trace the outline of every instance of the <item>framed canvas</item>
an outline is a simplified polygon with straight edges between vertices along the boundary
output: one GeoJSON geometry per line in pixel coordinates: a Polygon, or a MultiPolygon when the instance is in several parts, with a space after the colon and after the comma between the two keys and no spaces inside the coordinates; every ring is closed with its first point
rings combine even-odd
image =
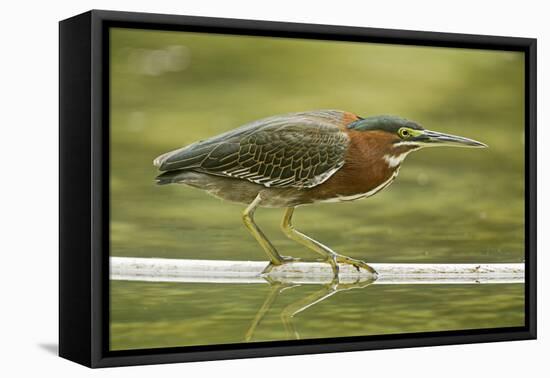
{"type": "Polygon", "coordinates": [[[536,338],[536,117],[536,39],[103,11],[94,10],[60,22],[60,186],[59,355],[90,367],[99,367],[529,339],[536,338]]]}

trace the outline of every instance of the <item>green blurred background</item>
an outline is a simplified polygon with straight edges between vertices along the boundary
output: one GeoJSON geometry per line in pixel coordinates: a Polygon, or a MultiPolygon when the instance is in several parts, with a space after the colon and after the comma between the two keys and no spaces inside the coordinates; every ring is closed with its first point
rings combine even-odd
{"type": "MultiPolygon", "coordinates": [[[[223,202],[186,186],[155,186],[152,160],[160,154],[231,129],[251,121],[275,114],[318,109],[343,109],[363,116],[394,114],[417,121],[426,128],[476,139],[490,145],[489,149],[432,148],[410,154],[393,186],[371,198],[351,203],[314,205],[299,208],[294,219],[296,227],[341,253],[371,262],[474,263],[523,262],[524,250],[524,54],[511,52],[287,39],[124,29],[111,29],[111,256],[249,260],[266,260],[265,254],[241,224],[242,205],[223,202]]],[[[295,320],[301,338],[309,338],[515,326],[523,326],[523,284],[491,285],[425,285],[373,286],[338,294],[303,312],[295,320]]],[[[111,281],[111,349],[128,349],[242,342],[246,330],[269,289],[267,285],[234,286],[111,281]]],[[[283,254],[306,257],[312,254],[285,238],[278,228],[282,210],[260,208],[255,219],[283,254]]],[[[282,306],[275,306],[257,331],[256,341],[291,338],[279,318],[282,306]]],[[[314,288],[296,288],[283,299],[291,302],[309,294],[314,288]]]]}

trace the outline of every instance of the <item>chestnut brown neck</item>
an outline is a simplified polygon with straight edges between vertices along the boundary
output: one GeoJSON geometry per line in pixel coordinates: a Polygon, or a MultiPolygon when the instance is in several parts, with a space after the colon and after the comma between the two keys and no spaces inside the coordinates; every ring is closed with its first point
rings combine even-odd
{"type": "Polygon", "coordinates": [[[350,169],[359,173],[364,173],[360,177],[366,184],[375,186],[383,182],[395,172],[399,167],[400,163],[395,163],[400,157],[404,158],[409,153],[419,147],[412,145],[402,145],[396,146],[395,143],[400,141],[399,137],[383,131],[350,131],[348,134],[351,140],[346,157],[346,163],[350,169]],[[388,163],[388,159],[394,159],[394,163],[388,163]]]}
{"type": "Polygon", "coordinates": [[[399,141],[398,137],[383,131],[362,131],[346,130],[351,140],[346,154],[344,166],[322,185],[312,189],[313,193],[327,198],[332,195],[345,196],[350,196],[369,192],[391,181],[397,174],[400,164],[397,158],[415,149],[415,146],[394,146],[394,142],[399,141]],[[393,156],[397,160],[389,160],[393,156]]]}

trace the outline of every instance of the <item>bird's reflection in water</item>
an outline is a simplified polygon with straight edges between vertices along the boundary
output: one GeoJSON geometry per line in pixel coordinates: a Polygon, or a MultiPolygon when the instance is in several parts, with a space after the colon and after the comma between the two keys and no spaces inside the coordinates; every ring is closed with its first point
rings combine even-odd
{"type": "MultiPolygon", "coordinates": [[[[324,284],[317,284],[320,289],[299,299],[284,307],[280,313],[280,317],[286,332],[288,339],[300,339],[300,335],[294,324],[293,319],[298,314],[340,292],[355,289],[362,289],[372,284],[376,280],[372,279],[366,280],[362,280],[351,282],[341,282],[337,280],[324,284]]],[[[252,341],[257,328],[268,312],[269,312],[277,298],[287,291],[303,286],[303,283],[294,283],[267,277],[263,277],[270,285],[269,293],[259,309],[245,335],[245,341],[248,342],[252,341]]]]}

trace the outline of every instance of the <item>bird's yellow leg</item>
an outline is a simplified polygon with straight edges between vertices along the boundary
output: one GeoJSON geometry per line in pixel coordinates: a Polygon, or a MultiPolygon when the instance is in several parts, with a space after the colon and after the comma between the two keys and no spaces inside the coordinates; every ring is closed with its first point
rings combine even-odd
{"type": "Polygon", "coordinates": [[[259,193],[254,201],[247,207],[243,213],[242,218],[245,225],[250,232],[268,255],[270,262],[262,273],[267,274],[272,270],[274,266],[279,266],[285,263],[300,261],[300,259],[282,256],[278,253],[276,249],[257,225],[254,220],[254,213],[261,201],[261,196],[259,193]]]}
{"type": "Polygon", "coordinates": [[[335,276],[338,276],[339,270],[338,262],[352,265],[357,269],[363,268],[373,274],[377,274],[373,268],[363,261],[354,259],[337,253],[328,247],[300,232],[293,227],[292,222],[292,218],[295,207],[290,207],[285,209],[285,210],[281,224],[281,228],[287,237],[303,245],[324,257],[326,262],[330,264],[333,270],[335,276]]]}

